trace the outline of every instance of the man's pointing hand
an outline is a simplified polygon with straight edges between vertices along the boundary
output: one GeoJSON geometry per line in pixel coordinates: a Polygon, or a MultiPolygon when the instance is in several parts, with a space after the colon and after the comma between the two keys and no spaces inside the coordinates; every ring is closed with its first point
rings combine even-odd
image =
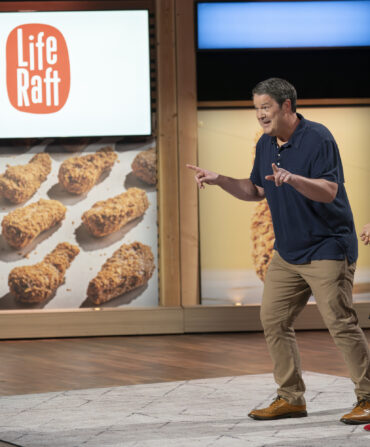
{"type": "Polygon", "coordinates": [[[265,176],[265,179],[270,181],[274,181],[276,186],[280,186],[284,183],[288,183],[292,180],[293,176],[293,174],[286,170],[281,168],[278,168],[275,163],[272,163],[272,167],[273,173],[274,174],[265,176]]]}
{"type": "Polygon", "coordinates": [[[219,176],[217,173],[203,169],[197,166],[186,164],[186,167],[196,172],[195,177],[195,179],[200,189],[204,189],[206,184],[214,185],[217,184],[217,180],[219,176]]]}

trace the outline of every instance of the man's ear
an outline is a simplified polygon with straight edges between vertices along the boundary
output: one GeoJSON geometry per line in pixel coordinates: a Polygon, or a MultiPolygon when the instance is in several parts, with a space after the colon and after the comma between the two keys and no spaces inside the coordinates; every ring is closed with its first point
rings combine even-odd
{"type": "Polygon", "coordinates": [[[284,112],[288,113],[292,112],[292,108],[291,101],[290,99],[287,99],[283,102],[282,107],[284,112]]]}

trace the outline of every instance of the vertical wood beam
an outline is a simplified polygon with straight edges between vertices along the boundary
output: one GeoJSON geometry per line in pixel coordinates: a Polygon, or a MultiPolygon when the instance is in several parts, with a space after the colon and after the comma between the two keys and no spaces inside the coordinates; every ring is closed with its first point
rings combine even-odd
{"type": "Polygon", "coordinates": [[[198,190],[191,171],[185,167],[186,163],[197,164],[197,103],[196,80],[196,66],[194,30],[194,0],[176,0],[176,46],[177,80],[178,128],[179,172],[180,212],[180,236],[181,258],[181,289],[182,305],[186,306],[199,304],[199,236],[198,213],[198,190]]]}
{"type": "Polygon", "coordinates": [[[180,251],[179,228],[178,165],[178,145],[177,134],[178,130],[177,109],[176,57],[175,52],[175,0],[156,0],[156,30],[157,52],[157,89],[158,93],[157,122],[158,170],[159,235],[160,244],[159,275],[160,301],[163,306],[180,306],[181,302],[180,251]]]}

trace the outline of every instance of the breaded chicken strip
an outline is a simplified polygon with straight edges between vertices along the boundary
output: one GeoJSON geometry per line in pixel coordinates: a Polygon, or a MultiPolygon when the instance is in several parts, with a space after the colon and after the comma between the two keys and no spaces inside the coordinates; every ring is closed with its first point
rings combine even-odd
{"type": "Polygon", "coordinates": [[[0,194],[13,203],[21,203],[26,201],[37,191],[40,186],[46,179],[51,170],[51,159],[48,153],[41,153],[33,156],[30,162],[24,165],[12,166],[8,166],[4,174],[0,175],[0,194]]]}
{"type": "Polygon", "coordinates": [[[90,190],[97,182],[103,172],[111,168],[116,160],[117,156],[112,147],[108,146],[101,149],[95,153],[82,156],[73,157],[66,160],[60,165],[58,176],[59,181],[64,188],[69,192],[75,194],[81,194],[90,190]]]}
{"type": "Polygon", "coordinates": [[[66,207],[58,201],[41,199],[39,201],[13,211],[4,217],[2,221],[2,234],[8,244],[15,248],[23,248],[29,244],[42,232],[56,225],[64,219],[66,211],[66,207]]]}
{"type": "Polygon", "coordinates": [[[96,202],[91,209],[83,213],[82,218],[83,223],[91,234],[97,237],[102,237],[112,233],[118,230],[130,221],[144,214],[149,205],[149,202],[145,191],[138,188],[129,188],[126,192],[104,201],[96,202]]]}
{"type": "Polygon", "coordinates": [[[135,242],[131,244],[124,244],[103,264],[102,268],[96,277],[89,282],[87,293],[88,298],[95,304],[100,304],[140,286],[146,283],[152,275],[154,270],[154,257],[150,247],[139,242],[135,242]]]}
{"type": "Polygon", "coordinates": [[[151,149],[143,151],[138,154],[133,161],[131,166],[134,174],[136,176],[141,180],[150,185],[155,185],[157,180],[156,177],[156,152],[155,148],[151,148],[151,149]]]}
{"type": "Polygon", "coordinates": [[[65,272],[79,252],[79,247],[66,242],[59,243],[53,251],[45,257],[43,261],[31,266],[17,267],[11,270],[8,279],[8,284],[11,292],[18,301],[26,303],[38,303],[46,300],[51,297],[58,287],[63,283],[65,272]]]}

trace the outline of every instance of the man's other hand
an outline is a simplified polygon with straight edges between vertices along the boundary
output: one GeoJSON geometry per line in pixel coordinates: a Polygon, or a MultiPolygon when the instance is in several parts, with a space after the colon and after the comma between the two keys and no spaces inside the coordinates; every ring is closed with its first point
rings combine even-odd
{"type": "Polygon", "coordinates": [[[284,183],[289,183],[292,179],[294,174],[293,174],[286,170],[281,168],[278,168],[274,162],[272,165],[273,174],[265,176],[265,179],[270,181],[274,181],[276,186],[280,186],[284,183]]]}

